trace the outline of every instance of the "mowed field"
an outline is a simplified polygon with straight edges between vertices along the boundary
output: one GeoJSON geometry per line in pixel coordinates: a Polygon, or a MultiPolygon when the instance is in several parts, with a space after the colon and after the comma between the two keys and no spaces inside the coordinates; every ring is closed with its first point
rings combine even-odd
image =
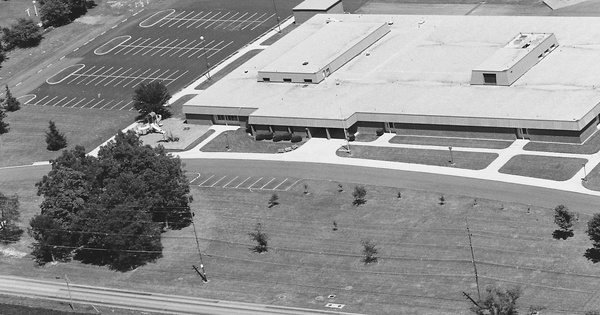
{"type": "MultiPolygon", "coordinates": [[[[461,292],[477,297],[477,293],[465,217],[471,229],[474,253],[482,292],[487,285],[499,284],[504,287],[522,286],[524,292],[519,304],[523,313],[531,306],[545,306],[545,314],[583,314],[585,310],[600,309],[597,267],[583,256],[590,243],[584,231],[589,215],[582,215],[575,226],[575,236],[565,241],[552,239],[555,228],[552,209],[478,199],[452,195],[445,195],[445,205],[438,204],[441,194],[385,187],[367,186],[367,203],[358,207],[352,205],[352,190],[356,184],[342,183],[341,193],[337,182],[301,180],[286,190],[251,189],[193,186],[195,220],[205,268],[210,282],[204,284],[191,266],[200,264],[192,227],[163,234],[164,257],[155,262],[126,273],[112,272],[103,267],[85,266],[76,262],[38,267],[27,257],[20,259],[2,258],[3,270],[9,274],[46,279],[68,274],[70,280],[74,283],[221,299],[328,310],[326,303],[342,304],[341,311],[369,314],[469,314],[470,303],[461,292]],[[269,251],[261,255],[252,251],[253,242],[249,235],[260,222],[269,239],[269,251]],[[380,261],[366,266],[361,260],[363,239],[377,244],[380,261]],[[268,209],[267,203],[273,193],[278,193],[279,205],[268,209]],[[334,220],[339,230],[332,230],[334,220]]],[[[39,198],[32,193],[32,183],[15,182],[0,184],[4,194],[20,193],[25,222],[38,211],[39,198]]],[[[13,248],[27,253],[31,239],[27,236],[13,248]]]]}

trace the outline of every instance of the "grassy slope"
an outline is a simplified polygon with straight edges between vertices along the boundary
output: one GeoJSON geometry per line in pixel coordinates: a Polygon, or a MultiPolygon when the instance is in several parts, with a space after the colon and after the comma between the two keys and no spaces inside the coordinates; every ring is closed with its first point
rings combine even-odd
{"type": "MultiPolygon", "coordinates": [[[[76,283],[261,303],[322,309],[326,302],[345,304],[344,311],[374,314],[397,314],[400,309],[405,313],[425,314],[443,314],[464,312],[469,306],[461,295],[464,290],[473,295],[475,290],[464,218],[468,215],[482,286],[499,282],[505,286],[520,285],[525,289],[521,305],[543,305],[553,309],[580,309],[590,297],[593,302],[598,279],[595,266],[581,255],[591,245],[583,231],[589,216],[583,215],[575,227],[575,237],[566,241],[554,241],[551,235],[555,228],[551,209],[547,209],[480,199],[474,208],[472,198],[445,195],[446,205],[439,205],[439,194],[402,189],[402,199],[397,199],[398,189],[367,186],[367,203],[359,208],[351,205],[353,184],[343,183],[344,191],[339,193],[337,183],[307,181],[311,194],[303,195],[303,182],[299,183],[291,191],[278,193],[280,204],[270,209],[266,207],[271,191],[193,188],[195,216],[206,269],[210,282],[204,285],[190,267],[199,263],[191,227],[165,233],[163,237],[164,258],[129,273],[115,273],[102,267],[84,266],[76,262],[38,268],[28,259],[1,259],[4,272],[16,275],[53,280],[57,276],[67,273],[72,282],[76,283]],[[248,234],[259,221],[269,236],[270,252],[261,255],[249,251],[253,243],[248,234]],[[366,267],[360,260],[362,239],[368,239],[377,244],[381,262],[366,267]],[[328,294],[336,294],[336,299],[327,299],[328,294]],[[333,232],[333,220],[340,230],[333,232]]],[[[25,221],[38,211],[39,197],[35,196],[32,182],[15,182],[0,185],[0,190],[6,194],[19,193],[25,221]]],[[[27,235],[15,248],[27,252],[30,239],[27,235]]]]}

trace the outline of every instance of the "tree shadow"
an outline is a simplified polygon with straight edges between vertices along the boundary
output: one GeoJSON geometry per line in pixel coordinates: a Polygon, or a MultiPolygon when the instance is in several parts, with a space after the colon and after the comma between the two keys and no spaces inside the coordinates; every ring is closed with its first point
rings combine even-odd
{"type": "Polygon", "coordinates": [[[19,241],[24,232],[25,231],[17,226],[11,225],[9,225],[4,228],[0,230],[0,244],[2,244],[7,245],[15,243],[19,241]]]}
{"type": "Polygon", "coordinates": [[[593,263],[597,263],[600,262],[600,249],[596,248],[591,248],[587,249],[584,255],[584,257],[593,262],[593,263]]]}
{"type": "Polygon", "coordinates": [[[352,203],[354,206],[358,206],[362,205],[366,203],[366,200],[361,198],[359,198],[355,199],[352,203]]]}
{"type": "Polygon", "coordinates": [[[552,234],[554,239],[560,239],[565,240],[570,237],[573,237],[574,235],[573,231],[571,230],[555,230],[552,234]]]}

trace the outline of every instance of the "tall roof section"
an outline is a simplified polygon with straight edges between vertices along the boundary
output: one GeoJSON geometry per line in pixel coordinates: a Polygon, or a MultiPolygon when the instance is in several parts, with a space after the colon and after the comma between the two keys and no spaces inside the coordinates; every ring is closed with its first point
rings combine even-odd
{"type": "Polygon", "coordinates": [[[318,83],[335,71],[386,34],[390,29],[387,23],[346,23],[341,20],[332,20],[292,48],[270,63],[259,71],[257,81],[279,82],[318,83]]]}

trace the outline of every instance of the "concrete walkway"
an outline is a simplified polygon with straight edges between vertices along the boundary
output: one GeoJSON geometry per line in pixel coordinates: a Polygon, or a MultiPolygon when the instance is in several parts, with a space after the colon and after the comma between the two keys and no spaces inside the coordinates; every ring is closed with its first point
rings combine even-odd
{"type": "MultiPolygon", "coordinates": [[[[550,188],[592,195],[600,196],[600,192],[590,190],[582,186],[583,168],[567,181],[557,181],[498,173],[499,169],[514,156],[522,154],[571,158],[579,158],[587,160],[585,168],[590,171],[600,163],[600,152],[591,155],[579,154],[567,154],[548,152],[526,151],[522,149],[528,140],[516,140],[510,147],[503,149],[453,148],[457,151],[495,153],[499,155],[489,166],[482,170],[473,170],[448,167],[395,162],[342,157],[337,156],[336,152],[341,147],[346,145],[346,141],[339,139],[332,139],[312,138],[299,148],[293,151],[285,153],[271,153],[201,152],[200,148],[226,130],[234,130],[236,126],[225,126],[215,125],[210,128],[216,131],[211,136],[194,148],[188,151],[174,154],[183,159],[231,159],[322,163],[360,166],[448,175],[482,179],[533,186],[550,188]]],[[[372,142],[352,142],[350,146],[355,145],[378,147],[401,147],[415,149],[424,149],[447,150],[447,147],[397,144],[388,143],[395,134],[385,134],[372,142]]]]}

